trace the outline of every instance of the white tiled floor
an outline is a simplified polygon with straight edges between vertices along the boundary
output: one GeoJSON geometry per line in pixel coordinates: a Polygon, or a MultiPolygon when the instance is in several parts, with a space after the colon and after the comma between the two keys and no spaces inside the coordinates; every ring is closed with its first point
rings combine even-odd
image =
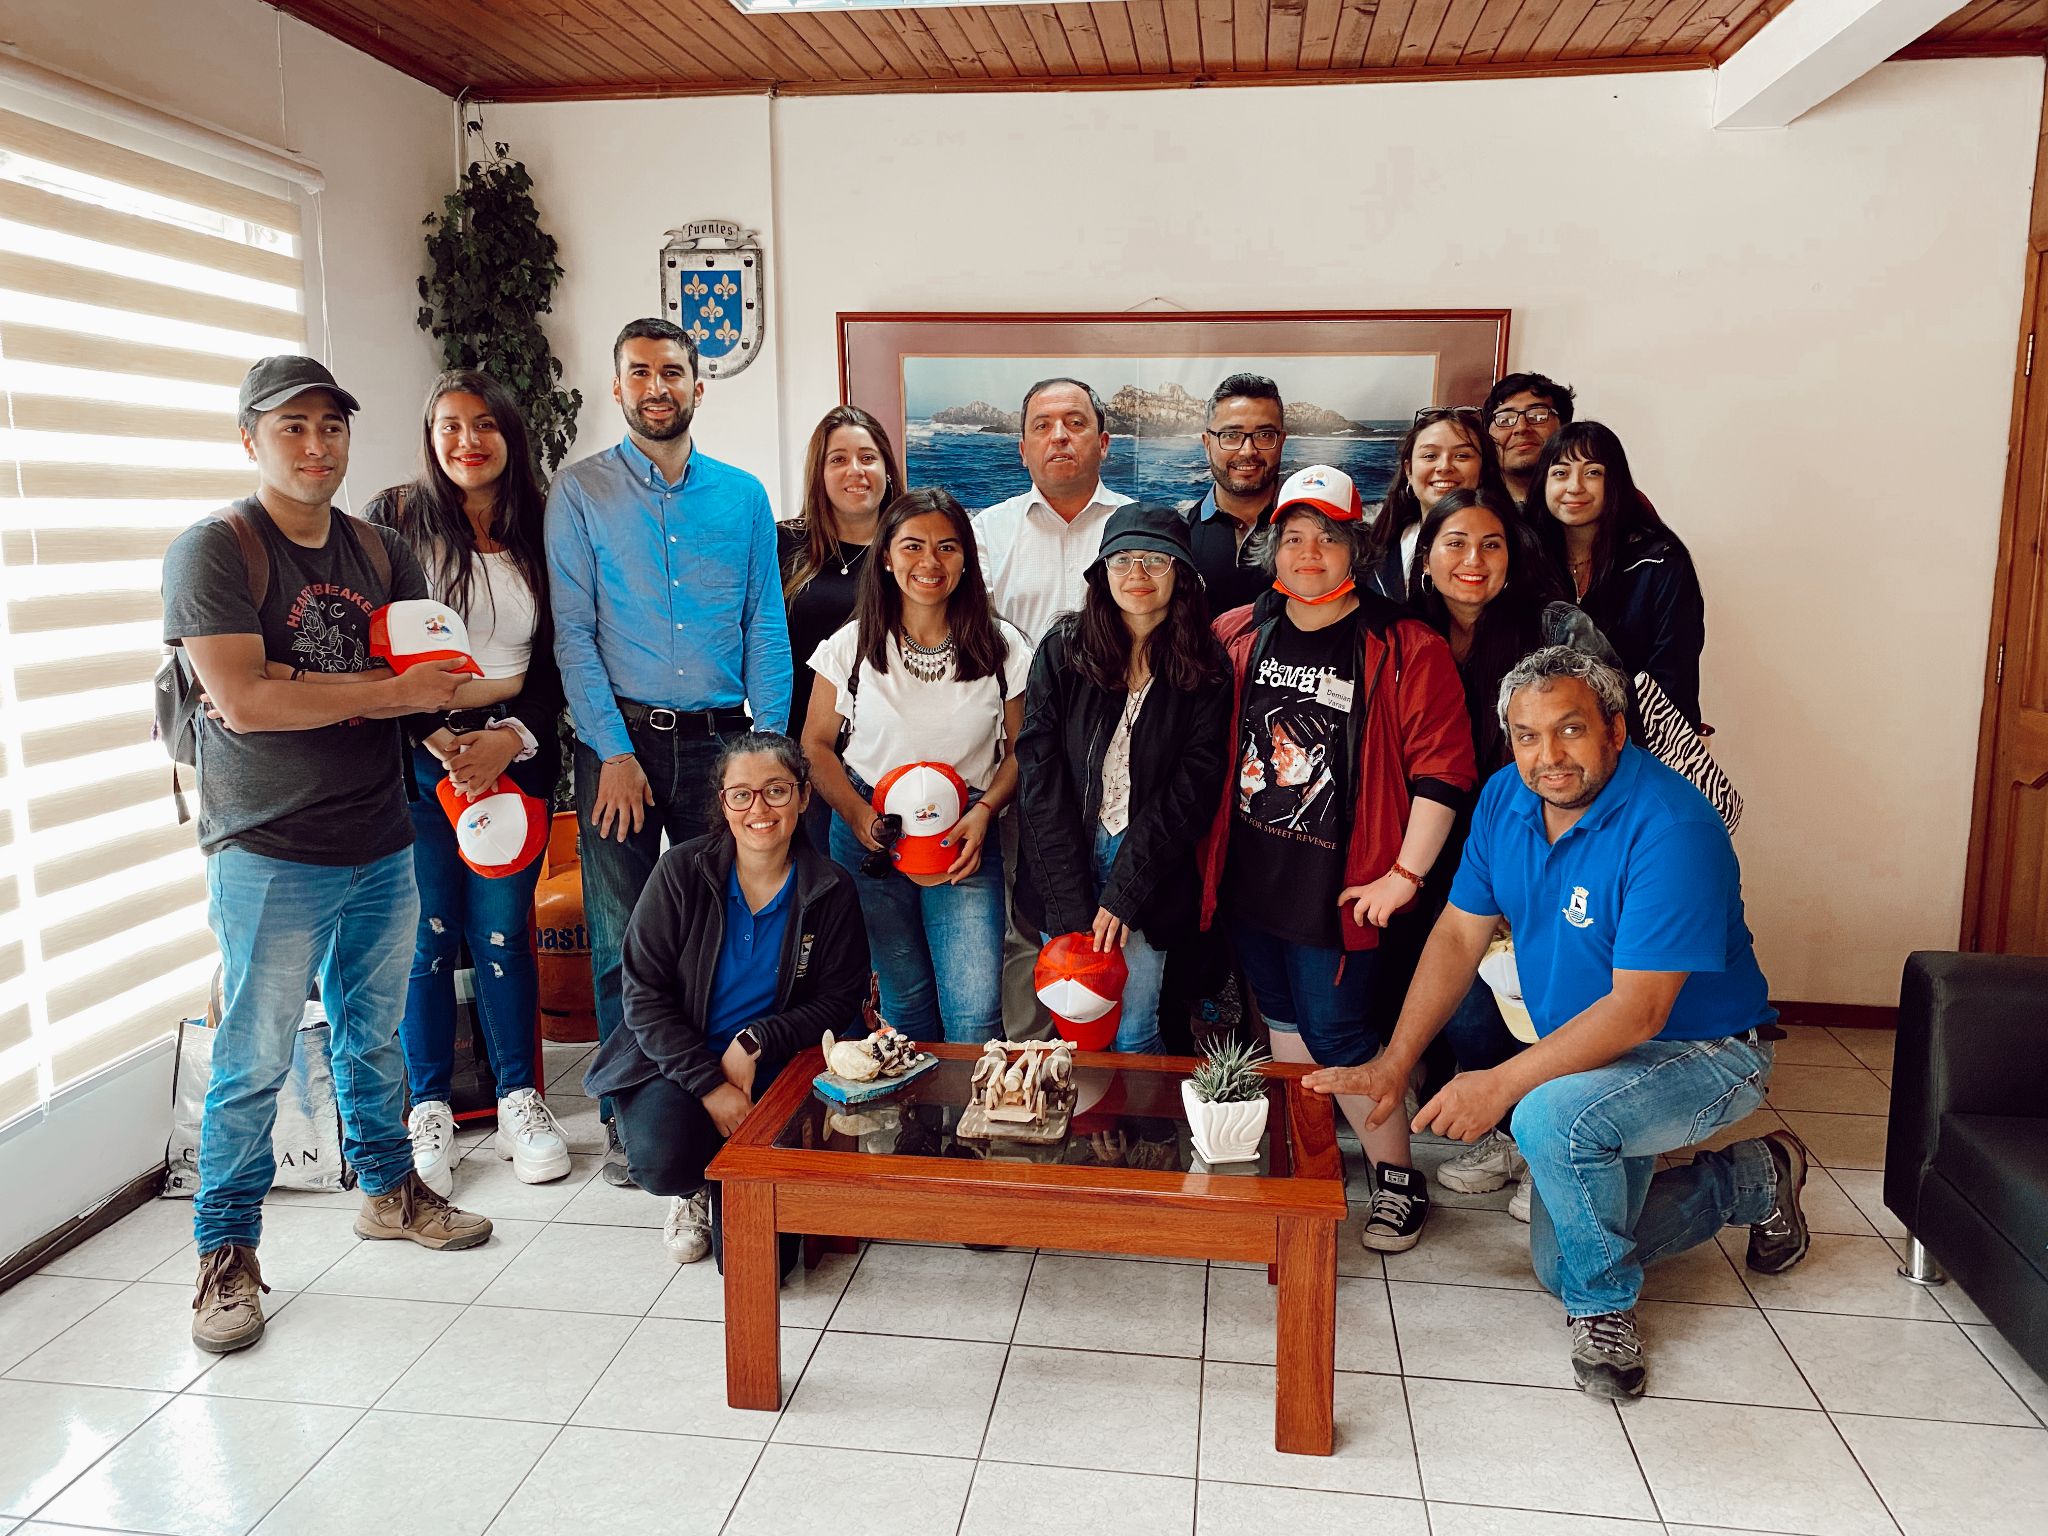
{"type": "MultiPolygon", "coordinates": [[[[1746,1274],[1740,1231],[1650,1271],[1641,1316],[1651,1362],[1649,1397],[1621,1409],[1573,1391],[1559,1307],[1535,1282],[1504,1192],[1441,1203],[1419,1248],[1381,1263],[1346,1234],[1338,1301],[1337,1455],[1303,1459],[1273,1452],[1273,1291],[1260,1268],[876,1244],[793,1279],[783,1293],[785,1410],[735,1411],[724,1404],[722,1291],[710,1264],[675,1268],[659,1246],[661,1203],[596,1180],[595,1106],[557,1096],[580,1156],[558,1185],[519,1186],[479,1133],[465,1133],[457,1198],[499,1222],[490,1245],[454,1255],[353,1239],[352,1196],[281,1195],[270,1204],[263,1250],[271,1327],[257,1348],[219,1361],[190,1349],[190,1205],[156,1202],[0,1296],[0,1531],[8,1535],[334,1533],[773,1536],[815,1527],[842,1536],[1257,1536],[1299,1529],[1383,1536],[1954,1536],[2042,1531],[2048,1500],[2048,1390],[1954,1287],[1923,1293],[1894,1274],[1899,1229],[1881,1203],[1883,1041],[1797,1029],[1758,1127],[1793,1124],[1817,1153],[1807,1204],[1819,1236],[1808,1263],[1777,1281],[1746,1274]]],[[[548,1076],[560,1094],[581,1077],[576,1052],[550,1047],[548,1076]]],[[[1419,1142],[1424,1167],[1453,1149],[1419,1142]]]]}

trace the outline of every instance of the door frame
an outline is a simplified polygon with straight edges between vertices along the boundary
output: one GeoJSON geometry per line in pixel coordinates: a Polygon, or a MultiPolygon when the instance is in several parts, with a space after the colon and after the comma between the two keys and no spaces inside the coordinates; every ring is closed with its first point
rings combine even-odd
{"type": "Polygon", "coordinates": [[[2014,360],[2014,389],[1984,678],[1959,946],[1965,952],[1986,948],[1984,927],[1988,893],[2006,872],[1991,843],[1994,804],[2005,791],[1998,772],[1998,750],[2004,707],[2003,664],[2007,647],[2019,655],[2031,639],[2011,634],[2014,589],[2023,576],[2017,544],[2023,495],[2048,502],[2048,315],[2042,308],[2048,301],[2048,93],[2044,93],[2042,128],[2038,140],[2021,315],[2014,360]],[[2043,355],[2043,384],[2037,390],[2031,373],[2038,336],[2043,355]]]}

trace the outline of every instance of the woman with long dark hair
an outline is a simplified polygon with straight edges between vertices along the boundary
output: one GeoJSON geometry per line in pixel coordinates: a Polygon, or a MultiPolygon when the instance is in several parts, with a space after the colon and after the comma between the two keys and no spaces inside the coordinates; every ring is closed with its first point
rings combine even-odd
{"type": "MultiPolygon", "coordinates": [[[[714,774],[713,830],[664,853],[638,901],[622,945],[624,1022],[598,1050],[584,1080],[587,1093],[614,1098],[636,1186],[669,1200],[663,1238],[675,1263],[692,1263],[717,1250],[717,1185],[705,1180],[705,1167],[788,1062],[830,1029],[844,1035],[858,1018],[869,977],[868,952],[853,878],[795,834],[811,791],[809,767],[796,742],[781,734],[746,732],[726,743],[714,774]]],[[[795,1239],[784,1239],[784,1273],[794,1259],[795,1239]]]]}
{"type": "Polygon", "coordinates": [[[1689,551],[1638,490],[1619,436],[1599,422],[1577,421],[1563,428],[1549,441],[1534,470],[1532,503],[1539,494],[1548,515],[1536,519],[1537,532],[1558,571],[1568,576],[1576,602],[1612,644],[1626,676],[1647,673],[1694,727],[1700,726],[1699,661],[1705,642],[1704,599],[1689,551]]]}
{"type": "MultiPolygon", "coordinates": [[[[828,410],[813,429],[805,452],[803,502],[796,519],[777,524],[779,559],[794,668],[790,717],[794,735],[807,717],[812,674],[801,662],[852,617],[856,596],[883,505],[905,488],[894,448],[882,423],[858,406],[838,405],[828,410]]],[[[816,797],[805,823],[819,849],[824,847],[831,812],[821,797],[816,797]]]]}
{"type": "MultiPolygon", "coordinates": [[[[1485,488],[1449,492],[1424,516],[1409,578],[1415,612],[1448,642],[1459,672],[1481,782],[1514,761],[1499,721],[1498,700],[1501,679],[1532,650],[1563,643],[1611,659],[1612,651],[1583,613],[1566,601],[1550,564],[1507,500],[1485,488]]],[[[1506,1025],[1490,985],[1477,980],[1439,1038],[1461,1072],[1491,1069],[1523,1049],[1506,1025]]],[[[1438,1166],[1437,1181],[1457,1193],[1487,1193],[1523,1178],[1527,1167],[1508,1132],[1497,1130],[1438,1166]]],[[[1441,875],[1418,910],[1403,916],[1401,937],[1409,976],[1461,857],[1470,822],[1469,806],[1461,809],[1437,862],[1441,875]]],[[[1529,1220],[1528,1186],[1519,1182],[1507,1209],[1520,1220],[1529,1220]]],[[[1384,1000],[1385,1011],[1398,1012],[1398,992],[1384,1000]]]]}
{"type": "Polygon", "coordinates": [[[1434,407],[1419,411],[1397,449],[1396,466],[1385,497],[1370,527],[1374,556],[1367,576],[1370,587],[1381,595],[1403,604],[1412,596],[1407,581],[1422,518],[1445,495],[1455,490],[1486,488],[1507,499],[1495,448],[1481,413],[1472,407],[1434,407]]]}
{"type": "Polygon", "coordinates": [[[1002,1034],[1000,975],[1005,916],[1000,839],[991,835],[997,814],[1016,794],[1015,740],[1021,726],[1030,647],[1022,634],[992,613],[971,519],[949,492],[928,488],[909,491],[885,507],[857,593],[854,618],[817,647],[808,661],[815,678],[802,738],[818,790],[835,812],[830,841],[832,858],[860,871],[857,882],[887,1021],[912,1038],[980,1042],[1002,1034]],[[928,873],[908,874],[900,839],[915,839],[916,830],[880,815],[871,797],[895,771],[921,764],[942,767],[964,787],[966,810],[942,835],[950,860],[928,873]]]}
{"type": "Polygon", "coordinates": [[[1106,523],[1097,559],[1086,569],[1083,608],[1057,620],[1034,654],[1019,745],[1021,866],[1014,901],[1024,920],[1042,934],[1091,933],[1096,951],[1122,950],[1128,969],[1114,1051],[1160,1053],[1159,1001],[1168,948],[1194,934],[1199,916],[1198,844],[1222,790],[1229,729],[1230,684],[1223,652],[1213,633],[1185,522],[1171,507],[1141,503],[1119,508],[1106,523]]]}
{"type": "Polygon", "coordinates": [[[571,1165],[567,1144],[539,1092],[536,1070],[537,971],[529,934],[540,861],[510,876],[486,879],[463,863],[435,788],[444,776],[472,800],[488,791],[507,773],[528,794],[550,805],[562,764],[558,723],[564,696],[554,657],[542,528],[544,499],[523,414],[509,389],[486,372],[457,369],[440,375],[430,390],[423,416],[421,467],[411,482],[381,492],[365,510],[367,517],[396,529],[418,558],[433,595],[462,614],[482,677],[464,681],[450,711],[405,721],[413,786],[414,860],[421,910],[402,1034],[413,1105],[409,1123],[418,1175],[444,1198],[452,1188],[455,1155],[451,1104],[457,960],[465,939],[473,962],[477,1005],[499,1098],[497,1149],[524,1183],[565,1177],[571,1165]]]}

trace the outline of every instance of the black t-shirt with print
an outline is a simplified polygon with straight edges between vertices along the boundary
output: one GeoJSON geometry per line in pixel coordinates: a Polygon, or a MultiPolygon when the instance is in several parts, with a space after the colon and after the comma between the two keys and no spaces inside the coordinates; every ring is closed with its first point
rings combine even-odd
{"type": "Polygon", "coordinates": [[[1341,889],[1351,790],[1345,782],[1344,742],[1357,679],[1357,626],[1344,621],[1313,632],[1300,630],[1283,611],[1246,681],[1236,764],[1236,797],[1223,898],[1232,916],[1291,942],[1336,949],[1341,941],[1336,898],[1341,889]]]}
{"type": "MultiPolygon", "coordinates": [[[[178,537],[164,557],[163,582],[165,640],[260,632],[268,660],[313,673],[358,673],[379,665],[369,653],[369,616],[386,602],[428,596],[426,582],[411,551],[395,533],[368,525],[349,528],[335,510],[324,547],[309,549],[285,537],[253,497],[240,505],[251,511],[270,555],[270,581],[260,614],[252,609],[246,568],[234,530],[223,517],[205,517],[178,537]],[[358,539],[382,538],[391,557],[391,592],[384,591],[358,539]]],[[[397,721],[358,719],[312,730],[238,733],[202,716],[198,720],[199,846],[210,854],[227,845],[298,863],[343,867],[373,862],[411,846],[413,832],[401,780],[397,721]]]]}

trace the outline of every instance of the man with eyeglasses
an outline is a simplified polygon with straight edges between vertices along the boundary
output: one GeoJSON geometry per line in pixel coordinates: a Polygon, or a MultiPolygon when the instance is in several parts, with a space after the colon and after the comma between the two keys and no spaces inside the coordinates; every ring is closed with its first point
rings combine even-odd
{"type": "Polygon", "coordinates": [[[1574,390],[1537,372],[1511,373],[1497,382],[1489,393],[1482,410],[1508,490],[1519,505],[1528,502],[1534,468],[1551,436],[1574,419],[1574,390]]]}
{"type": "Polygon", "coordinates": [[[1280,479],[1279,467],[1286,436],[1284,402],[1275,381],[1253,373],[1231,374],[1216,386],[1208,401],[1203,439],[1213,483],[1205,496],[1184,506],[1195,564],[1205,583],[1212,617],[1251,602],[1271,584],[1255,558],[1253,536],[1270,521],[1280,479]]]}
{"type": "MultiPolygon", "coordinates": [[[[787,1064],[829,1029],[844,1034],[859,1016],[870,973],[866,932],[852,877],[798,832],[810,791],[810,768],[797,742],[781,734],[745,732],[727,742],[710,773],[717,790],[714,829],[664,852],[633,909],[622,943],[624,1013],[621,1025],[598,1048],[583,1081],[588,1092],[613,1098],[634,1185],[667,1201],[663,1241],[675,1263],[691,1263],[720,1253],[718,1188],[706,1180],[707,1165],[787,1064]]],[[[799,1240],[786,1235],[781,1244],[784,1274],[794,1262],[799,1240]]]]}

